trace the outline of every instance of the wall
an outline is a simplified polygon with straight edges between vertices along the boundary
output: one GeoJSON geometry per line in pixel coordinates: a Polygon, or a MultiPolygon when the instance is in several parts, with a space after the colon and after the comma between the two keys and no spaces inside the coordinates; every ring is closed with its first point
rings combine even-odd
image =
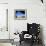
{"type": "Polygon", "coordinates": [[[0,3],[8,3],[8,0],[0,0],[0,3]]]}
{"type": "Polygon", "coordinates": [[[10,14],[9,19],[9,30],[11,33],[10,32],[11,36],[10,34],[11,38],[13,38],[13,33],[17,30],[20,32],[24,30],[27,30],[27,23],[34,23],[32,22],[36,23],[40,23],[42,26],[44,38],[45,43],[46,41],[46,35],[45,37],[46,29],[46,22],[45,9],[45,4],[42,4],[40,0],[11,0],[13,1],[9,2],[9,16],[10,14]],[[15,20],[14,17],[14,13],[15,15],[14,10],[16,9],[27,9],[27,20],[15,20]]]}

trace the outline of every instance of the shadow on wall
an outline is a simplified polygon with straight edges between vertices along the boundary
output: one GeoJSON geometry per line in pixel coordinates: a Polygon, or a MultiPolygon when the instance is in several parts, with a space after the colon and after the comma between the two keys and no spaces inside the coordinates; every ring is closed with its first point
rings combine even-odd
{"type": "Polygon", "coordinates": [[[43,27],[44,26],[40,25],[40,38],[42,41],[42,46],[45,46],[44,43],[43,31],[43,27]]]}

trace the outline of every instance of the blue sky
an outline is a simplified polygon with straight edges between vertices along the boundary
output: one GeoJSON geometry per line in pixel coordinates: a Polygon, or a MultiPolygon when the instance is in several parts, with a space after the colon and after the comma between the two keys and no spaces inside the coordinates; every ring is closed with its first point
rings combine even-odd
{"type": "Polygon", "coordinates": [[[20,13],[22,12],[18,12],[17,11],[16,16],[24,16],[26,14],[20,13]]]}

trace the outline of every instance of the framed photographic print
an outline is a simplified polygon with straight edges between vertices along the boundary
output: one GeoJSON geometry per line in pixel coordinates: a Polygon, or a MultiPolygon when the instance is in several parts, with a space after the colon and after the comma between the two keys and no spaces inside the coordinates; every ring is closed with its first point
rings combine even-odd
{"type": "Polygon", "coordinates": [[[27,10],[25,9],[16,9],[15,12],[15,19],[22,20],[26,20],[27,18],[27,10]]]}

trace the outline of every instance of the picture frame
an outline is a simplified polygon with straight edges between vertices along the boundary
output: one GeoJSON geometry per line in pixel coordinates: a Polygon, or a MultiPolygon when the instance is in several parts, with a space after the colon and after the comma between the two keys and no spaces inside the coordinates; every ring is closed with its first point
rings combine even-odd
{"type": "Polygon", "coordinates": [[[27,10],[25,9],[16,9],[14,14],[16,14],[14,16],[16,20],[26,20],[27,18],[27,10]]]}

